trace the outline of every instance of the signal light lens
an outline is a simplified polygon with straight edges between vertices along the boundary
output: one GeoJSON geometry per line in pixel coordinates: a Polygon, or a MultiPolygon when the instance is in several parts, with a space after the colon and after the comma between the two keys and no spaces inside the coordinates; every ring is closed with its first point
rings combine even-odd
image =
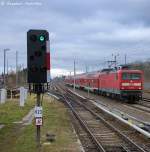
{"type": "Polygon", "coordinates": [[[39,39],[41,42],[45,41],[45,38],[42,34],[39,38],[39,39]]]}
{"type": "Polygon", "coordinates": [[[42,56],[42,52],[40,51],[35,51],[35,56],[38,57],[42,56]]]}
{"type": "Polygon", "coordinates": [[[41,45],[41,50],[46,50],[46,46],[44,44],[42,47],[41,45]]]}
{"type": "Polygon", "coordinates": [[[34,66],[30,68],[30,71],[33,72],[37,72],[38,70],[38,68],[34,66]]]}
{"type": "Polygon", "coordinates": [[[44,66],[42,67],[41,68],[41,72],[44,72],[48,69],[44,66]]]}
{"type": "Polygon", "coordinates": [[[34,60],[34,56],[30,56],[30,60],[33,61],[34,60]]]}
{"type": "Polygon", "coordinates": [[[37,36],[35,35],[31,35],[30,38],[31,41],[35,42],[37,40],[37,36]]]}

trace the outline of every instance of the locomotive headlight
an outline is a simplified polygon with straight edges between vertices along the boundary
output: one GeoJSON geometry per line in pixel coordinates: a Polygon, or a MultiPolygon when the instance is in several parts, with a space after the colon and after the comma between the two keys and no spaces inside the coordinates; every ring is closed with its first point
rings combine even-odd
{"type": "Polygon", "coordinates": [[[134,83],[134,86],[139,86],[140,88],[141,84],[142,83],[134,83]]]}
{"type": "Polygon", "coordinates": [[[129,83],[122,83],[122,86],[129,86],[131,84],[129,83]]]}

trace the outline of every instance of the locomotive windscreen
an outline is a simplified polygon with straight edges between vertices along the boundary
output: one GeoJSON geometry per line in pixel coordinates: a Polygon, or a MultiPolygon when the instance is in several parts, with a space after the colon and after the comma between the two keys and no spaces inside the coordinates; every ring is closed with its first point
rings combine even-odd
{"type": "Polygon", "coordinates": [[[141,74],[139,73],[123,73],[122,75],[122,79],[125,80],[137,80],[141,79],[141,74]]]}

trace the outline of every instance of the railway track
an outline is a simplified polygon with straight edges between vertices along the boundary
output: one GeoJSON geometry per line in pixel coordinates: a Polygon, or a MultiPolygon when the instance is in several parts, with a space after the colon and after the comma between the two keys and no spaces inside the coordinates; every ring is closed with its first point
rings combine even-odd
{"type": "Polygon", "coordinates": [[[143,101],[150,102],[150,99],[148,98],[143,98],[143,101]]]}
{"type": "Polygon", "coordinates": [[[148,98],[143,98],[142,103],[143,106],[150,108],[150,99],[148,98]]]}
{"type": "MultiPolygon", "coordinates": [[[[64,102],[67,104],[75,118],[76,118],[82,127],[80,128],[85,131],[84,135],[88,135],[89,141],[87,142],[92,143],[92,151],[115,152],[122,152],[126,151],[130,152],[135,151],[133,152],[139,151],[144,152],[148,152],[150,148],[150,141],[147,139],[145,139],[138,134],[134,129],[127,126],[116,120],[110,116],[105,114],[98,109],[87,100],[80,99],[70,92],[59,86],[59,88],[57,85],[57,94],[60,93],[63,98],[64,102]]],[[[80,138],[81,142],[84,143],[84,138],[80,138]]],[[[88,151],[90,150],[86,147],[83,147],[88,151]]]]}
{"type": "Polygon", "coordinates": [[[142,101],[141,101],[137,104],[130,104],[131,107],[135,107],[135,108],[143,111],[146,112],[150,113],[150,99],[146,98],[143,98],[142,101]]]}
{"type": "MultiPolygon", "coordinates": [[[[142,100],[138,103],[132,104],[127,103],[123,103],[121,100],[121,102],[117,100],[112,100],[111,99],[112,98],[106,98],[108,97],[98,95],[96,94],[90,93],[90,97],[92,100],[96,100],[99,101],[100,104],[104,103],[105,105],[107,102],[107,105],[113,108],[121,109],[119,110],[124,112],[122,113],[125,113],[132,116],[133,117],[134,117],[144,122],[149,122],[150,120],[149,118],[150,114],[150,102],[147,102],[142,100]],[[110,103],[110,99],[112,101],[110,103]],[[102,100],[101,98],[102,96],[102,100]]],[[[86,91],[79,90],[79,93],[78,91],[77,89],[77,91],[79,94],[81,93],[85,98],[87,95],[86,91]]]]}
{"type": "MultiPolygon", "coordinates": [[[[142,98],[144,99],[142,100],[138,103],[131,104],[125,103],[123,104],[125,105],[136,109],[137,111],[137,109],[146,113],[150,113],[150,99],[146,98],[142,98]]],[[[118,100],[118,102],[119,102],[119,101],[118,100]]]]}
{"type": "Polygon", "coordinates": [[[147,113],[150,113],[150,107],[144,104],[145,103],[142,103],[138,104],[133,104],[129,106],[132,107],[136,109],[140,110],[147,113]]]}

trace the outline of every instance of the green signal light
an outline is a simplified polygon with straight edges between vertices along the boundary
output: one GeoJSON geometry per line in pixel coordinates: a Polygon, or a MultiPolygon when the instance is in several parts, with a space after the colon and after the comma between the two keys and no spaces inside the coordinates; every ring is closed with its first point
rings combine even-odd
{"type": "Polygon", "coordinates": [[[42,43],[45,39],[45,37],[41,35],[39,38],[39,39],[42,43]]]}

